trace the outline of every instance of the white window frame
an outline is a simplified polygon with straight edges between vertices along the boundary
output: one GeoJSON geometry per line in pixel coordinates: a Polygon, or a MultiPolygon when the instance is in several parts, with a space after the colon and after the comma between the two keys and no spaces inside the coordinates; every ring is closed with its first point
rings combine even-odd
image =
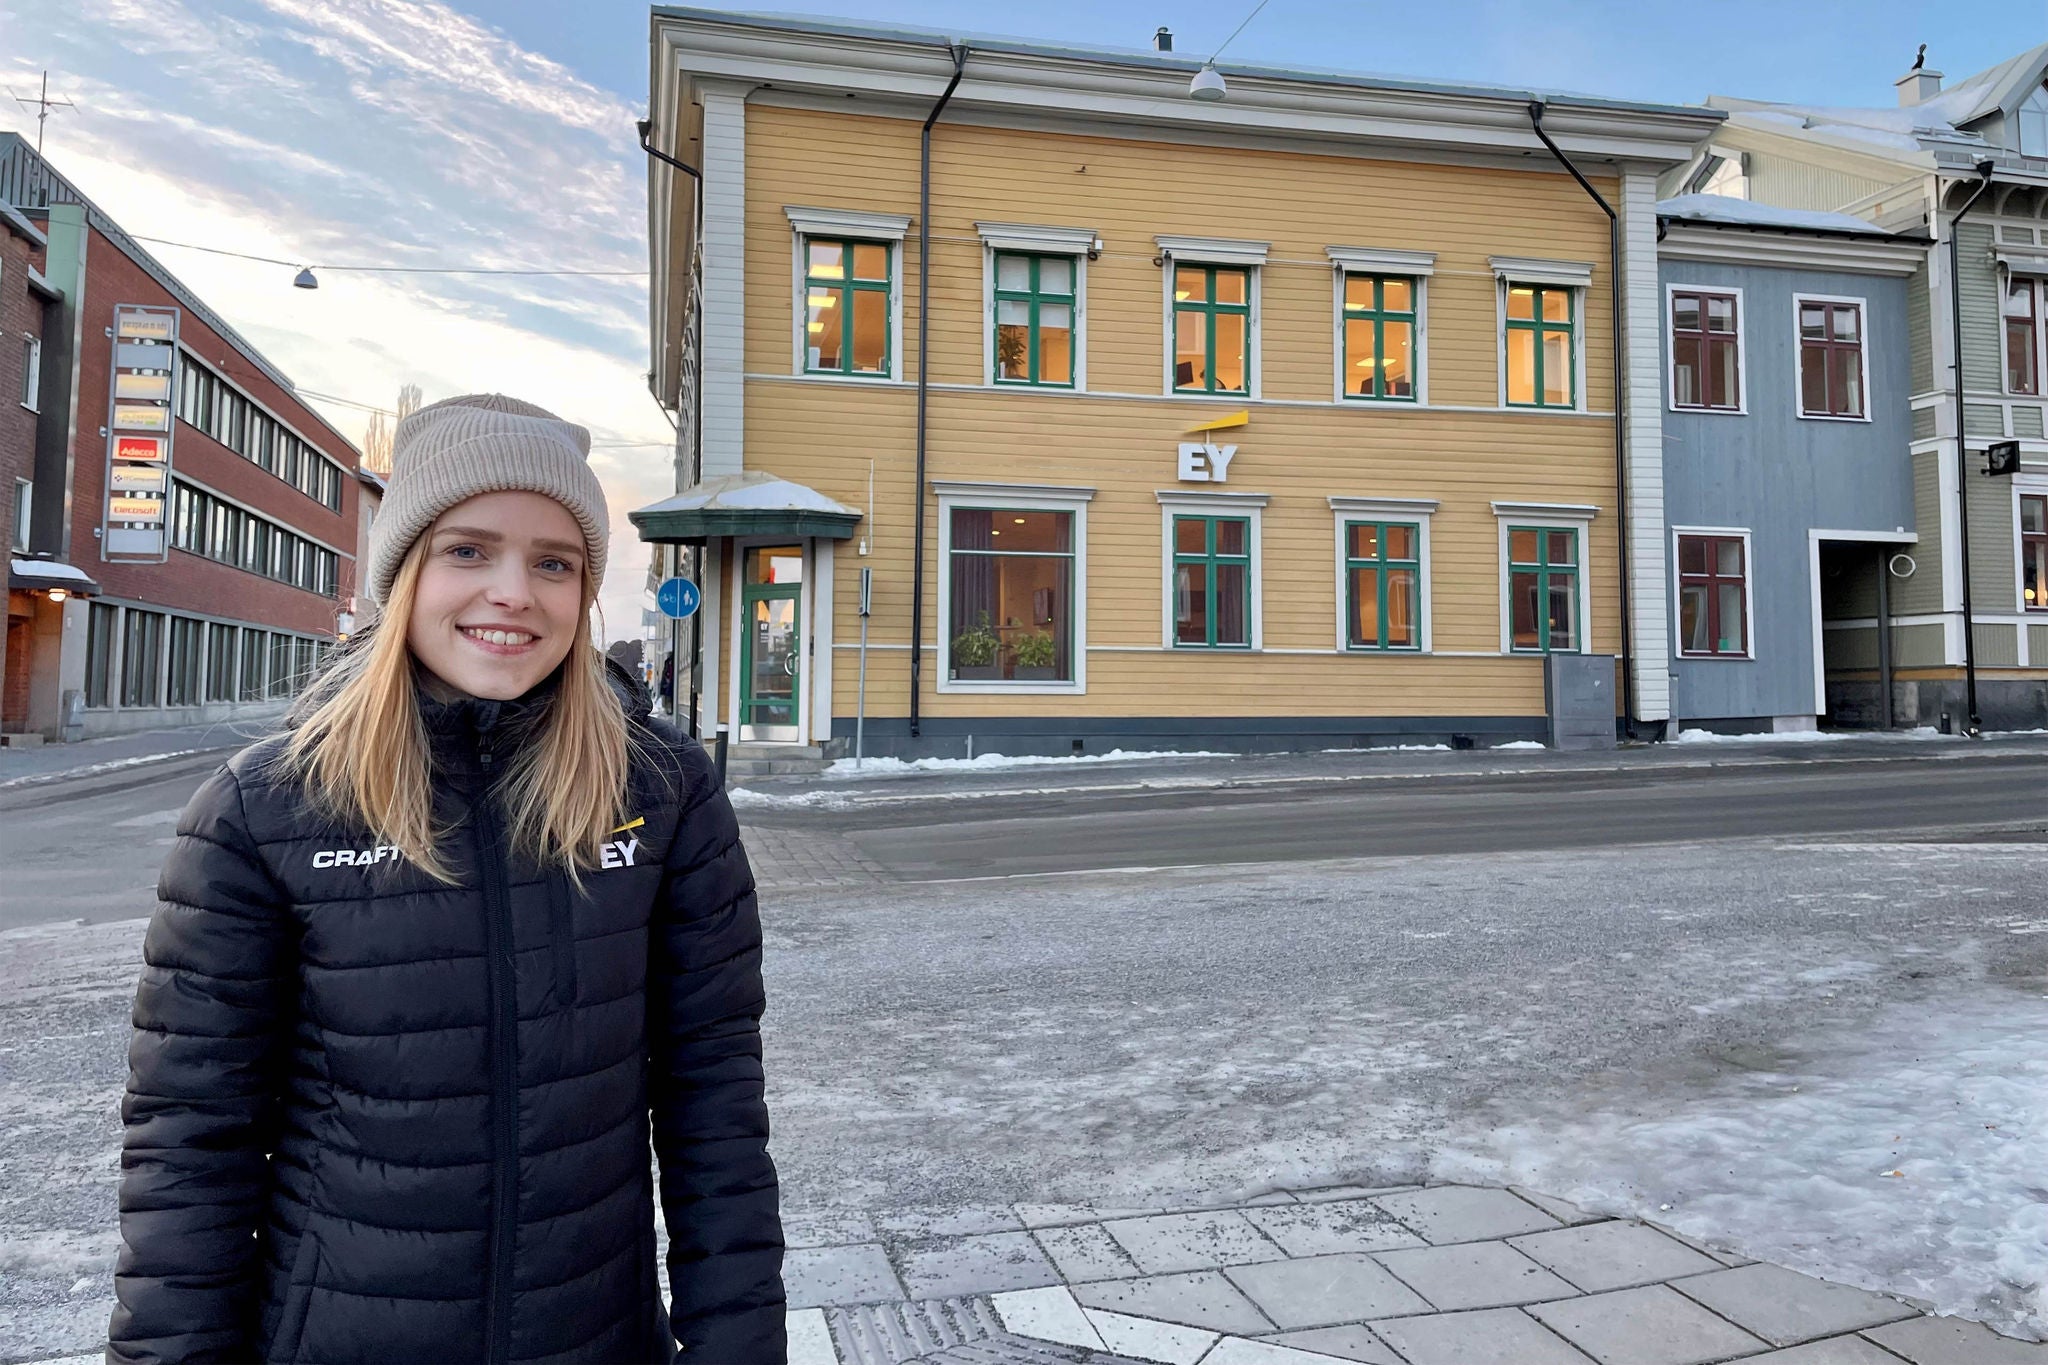
{"type": "Polygon", "coordinates": [[[1327,497],[1334,516],[1337,620],[1335,643],[1339,653],[1367,657],[1418,657],[1432,654],[1431,541],[1431,520],[1440,503],[1435,499],[1394,499],[1333,496],[1327,497]],[[1418,647],[1413,649],[1354,646],[1349,642],[1349,602],[1347,524],[1358,521],[1414,523],[1418,528],[1418,647]]]}
{"type": "Polygon", "coordinates": [[[986,388],[1034,393],[1074,394],[1087,392],[1086,364],[1087,284],[1087,262],[1103,248],[1094,229],[984,222],[974,224],[983,245],[982,385],[986,388]],[[995,311],[996,259],[999,254],[1071,257],[1074,271],[1073,385],[1053,386],[1019,383],[997,383],[995,376],[995,311]]]}
{"type": "Polygon", "coordinates": [[[1333,266],[1333,397],[1337,404],[1410,410],[1428,406],[1427,338],[1428,334],[1427,292],[1436,257],[1434,252],[1360,247],[1328,246],[1324,249],[1333,266]],[[1346,393],[1345,290],[1347,275],[1404,276],[1413,279],[1415,320],[1411,359],[1415,394],[1413,399],[1360,398],[1346,393]]]}
{"type": "Polygon", "coordinates": [[[1097,490],[1091,487],[950,481],[934,481],[930,484],[939,504],[936,690],[942,694],[971,693],[1016,694],[1085,694],[1087,652],[1086,511],[1097,490]],[[1072,634],[1070,644],[1074,674],[1073,681],[955,680],[950,677],[952,512],[957,509],[1017,510],[1068,513],[1072,514],[1072,634]]]}
{"type": "Polygon", "coordinates": [[[20,406],[32,412],[39,412],[39,392],[42,342],[40,338],[31,333],[23,332],[22,337],[24,344],[24,362],[23,393],[20,399],[20,406]]]}
{"type": "Polygon", "coordinates": [[[1749,383],[1747,378],[1746,299],[1743,287],[1672,282],[1666,285],[1664,304],[1663,335],[1666,352],[1667,411],[1695,415],[1748,416],[1749,383]],[[1678,292],[1729,297],[1735,301],[1738,403],[1733,409],[1695,405],[1679,405],[1676,401],[1676,357],[1673,312],[1675,296],[1678,292]]]}
{"type": "Polygon", "coordinates": [[[1757,657],[1757,627],[1754,586],[1755,578],[1751,528],[1672,525],[1670,532],[1672,658],[1676,660],[1705,663],[1754,661],[1757,657]],[[1738,539],[1742,542],[1745,649],[1741,654],[1690,652],[1684,648],[1681,632],[1682,577],[1679,567],[1679,542],[1682,537],[1709,537],[1738,539]]]}
{"type": "Polygon", "coordinates": [[[1162,276],[1162,395],[1178,400],[1233,403],[1260,399],[1262,391],[1262,279],[1270,248],[1268,242],[1162,235],[1155,237],[1162,276]],[[1196,393],[1177,390],[1174,383],[1176,356],[1176,332],[1174,286],[1175,267],[1180,264],[1247,268],[1248,288],[1247,384],[1245,393],[1196,393]]]}
{"type": "Polygon", "coordinates": [[[1154,492],[1161,510],[1161,647],[1171,652],[1210,655],[1258,653],[1263,650],[1262,512],[1270,500],[1268,494],[1195,492],[1173,489],[1154,492]],[[1247,647],[1179,645],[1175,640],[1174,558],[1173,521],[1177,515],[1248,518],[1249,600],[1249,643],[1247,647]]]}
{"type": "Polygon", "coordinates": [[[2048,615],[2041,607],[2028,608],[2025,599],[2025,566],[2022,554],[2024,546],[2021,515],[2022,496],[2037,496],[2048,498],[2048,473],[2023,472],[2012,476],[2012,545],[2014,557],[2014,605],[2022,620],[2021,630],[2028,624],[2039,624],[2048,620],[2048,615]]]}
{"type": "Polygon", "coordinates": [[[2039,401],[2048,396],[2044,391],[2043,374],[2044,363],[2048,363],[2048,355],[2044,355],[2044,329],[2043,306],[2048,303],[2048,289],[2041,278],[2008,269],[1997,277],[1996,299],[2000,356],[2000,390],[2005,396],[2027,401],[2039,401]],[[2014,281],[2025,282],[2033,296],[2033,314],[2035,381],[2036,387],[2033,393],[2021,393],[2008,388],[2011,373],[2007,321],[2004,311],[2004,301],[2014,281]]]}
{"type": "Polygon", "coordinates": [[[1540,659],[1544,653],[1590,653],[1593,632],[1590,528],[1600,509],[1593,505],[1495,501],[1490,505],[1497,520],[1500,652],[1507,656],[1540,659]],[[1579,553],[1578,578],[1579,642],[1576,650],[1560,651],[1517,650],[1513,646],[1509,525],[1540,530],[1572,530],[1578,534],[1579,553]]]}
{"type": "Polygon", "coordinates": [[[1495,276],[1497,407],[1515,413],[1582,415],[1590,411],[1587,392],[1586,333],[1585,313],[1593,269],[1592,263],[1529,258],[1495,256],[1488,259],[1495,276]],[[1573,403],[1567,406],[1508,403],[1508,370],[1507,338],[1508,332],[1507,297],[1514,283],[1572,290],[1573,403]]]}
{"type": "Polygon", "coordinates": [[[1872,424],[1876,400],[1871,358],[1872,317],[1869,298],[1861,296],[1842,296],[1808,293],[1795,293],[1792,298],[1791,332],[1792,390],[1794,415],[1799,421],[1872,424]],[[1856,416],[1808,413],[1804,410],[1803,381],[1803,349],[1800,328],[1800,310],[1804,303],[1853,304],[1859,307],[1859,351],[1861,360],[1863,412],[1856,416]]]}
{"type": "Polygon", "coordinates": [[[17,478],[15,482],[14,523],[12,531],[12,550],[17,553],[26,553],[29,548],[32,525],[33,491],[33,480],[17,478]]]}
{"type": "Polygon", "coordinates": [[[829,383],[877,384],[903,382],[903,304],[904,242],[911,219],[906,215],[785,205],[784,212],[791,225],[792,374],[800,379],[829,383]],[[890,355],[888,371],[880,376],[818,373],[807,370],[807,300],[806,289],[808,241],[817,237],[884,245],[890,251],[890,355]]]}

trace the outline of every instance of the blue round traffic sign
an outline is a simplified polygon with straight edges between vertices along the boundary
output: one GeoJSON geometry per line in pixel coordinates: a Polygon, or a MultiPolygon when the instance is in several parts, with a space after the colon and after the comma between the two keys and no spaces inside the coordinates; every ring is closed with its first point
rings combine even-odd
{"type": "Polygon", "coordinates": [[[660,583],[657,593],[657,605],[666,616],[678,619],[688,618],[697,611],[701,602],[701,593],[694,581],[681,577],[672,577],[660,583]]]}

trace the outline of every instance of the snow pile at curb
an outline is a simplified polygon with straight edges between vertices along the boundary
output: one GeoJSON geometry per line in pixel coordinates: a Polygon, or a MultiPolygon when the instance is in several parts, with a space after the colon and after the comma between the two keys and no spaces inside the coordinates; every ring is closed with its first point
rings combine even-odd
{"type": "Polygon", "coordinates": [[[1212,751],[1127,751],[1118,749],[1099,754],[1084,754],[1067,756],[982,754],[970,759],[932,758],[910,760],[888,757],[837,760],[825,770],[828,778],[848,778],[906,774],[914,772],[987,772],[1046,766],[1059,766],[1181,758],[1225,758],[1234,755],[1212,751]]]}
{"type": "Polygon", "coordinates": [[[206,752],[206,749],[192,748],[149,754],[27,775],[0,781],[0,790],[65,781],[130,768],[155,764],[206,752]]]}
{"type": "Polygon", "coordinates": [[[1451,746],[1444,744],[1398,744],[1357,748],[1330,748],[1319,751],[1325,754],[1346,754],[1392,752],[1427,752],[1450,751],[1451,746]]]}
{"type": "Polygon", "coordinates": [[[1695,729],[1684,729],[1670,742],[1681,744],[1748,744],[1828,742],[1852,740],[1881,741],[1956,739],[1961,736],[1945,735],[1935,727],[1923,726],[1904,732],[1869,731],[1865,732],[1808,730],[1784,732],[1766,732],[1727,734],[1695,729]]]}
{"type": "Polygon", "coordinates": [[[1548,746],[1541,742],[1529,740],[1507,742],[1488,747],[1497,750],[1545,750],[1548,746]]]}

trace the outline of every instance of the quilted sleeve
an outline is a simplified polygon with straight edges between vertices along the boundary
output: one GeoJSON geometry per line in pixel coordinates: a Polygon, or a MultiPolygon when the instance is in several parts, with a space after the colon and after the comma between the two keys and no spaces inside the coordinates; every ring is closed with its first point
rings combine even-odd
{"type": "Polygon", "coordinates": [[[784,1359],[785,1304],[777,1176],[766,1147],[769,1135],[759,1023],[764,1007],[761,930],[753,884],[734,814],[702,747],[679,737],[669,743],[680,759],[678,827],[667,854],[655,916],[650,979],[651,1105],[664,1215],[668,1227],[673,1329],[688,1362],[745,1365],[784,1359]]]}
{"type": "Polygon", "coordinates": [[[249,1361],[261,1354],[256,1335],[260,1251],[256,1236],[267,1190],[267,1162],[281,1086],[279,1059],[291,1025],[284,1016],[292,974],[291,918],[250,837],[238,780],[224,767],[196,792],[183,813],[158,883],[159,905],[147,929],[129,1053],[119,1194],[120,1247],[108,1359],[116,1365],[249,1361]]]}

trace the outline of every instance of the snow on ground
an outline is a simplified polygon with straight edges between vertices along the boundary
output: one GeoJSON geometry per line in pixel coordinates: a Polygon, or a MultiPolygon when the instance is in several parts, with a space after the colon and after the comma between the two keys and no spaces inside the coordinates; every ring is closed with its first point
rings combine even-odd
{"type": "Polygon", "coordinates": [[[1541,742],[1530,740],[1523,740],[1519,741],[1511,741],[1489,747],[1498,750],[1542,750],[1549,747],[1541,742]]]}
{"type": "Polygon", "coordinates": [[[1575,1112],[1520,1116],[1510,1125],[1454,1140],[1433,1164],[1435,1177],[1523,1184],[1600,1212],[1638,1216],[1826,1279],[1925,1299],[1938,1312],[1978,1318],[2012,1334],[2048,1340],[2048,1048],[2048,995],[1993,988],[1936,1012],[1896,1004],[1864,1030],[1816,1038],[1708,1091],[1654,1108],[1626,1102],[1575,1112]]]}
{"type": "Polygon", "coordinates": [[[1326,754],[1340,754],[1394,752],[1424,752],[1449,751],[1451,746],[1444,744],[1398,744],[1392,745],[1362,747],[1330,748],[1319,751],[1326,754]]]}
{"type": "Polygon", "coordinates": [[[0,781],[0,789],[71,780],[118,770],[159,763],[204,752],[200,749],[190,748],[141,755],[89,764],[50,772],[33,774],[0,781]]]}
{"type": "Polygon", "coordinates": [[[1927,739],[1960,737],[1943,735],[1933,727],[1919,727],[1910,731],[1896,732],[1809,730],[1781,732],[1762,732],[1727,734],[1697,729],[1682,729],[1673,742],[1683,744],[1750,744],[1827,742],[1892,738],[1927,739]]]}
{"type": "Polygon", "coordinates": [[[984,772],[1048,766],[1059,766],[1181,758],[1207,758],[1230,757],[1227,753],[1212,751],[1128,751],[1117,749],[1099,754],[1080,754],[1063,756],[983,754],[970,758],[926,758],[908,761],[888,756],[837,760],[826,768],[826,777],[847,778],[895,775],[917,772],[984,772]]]}

